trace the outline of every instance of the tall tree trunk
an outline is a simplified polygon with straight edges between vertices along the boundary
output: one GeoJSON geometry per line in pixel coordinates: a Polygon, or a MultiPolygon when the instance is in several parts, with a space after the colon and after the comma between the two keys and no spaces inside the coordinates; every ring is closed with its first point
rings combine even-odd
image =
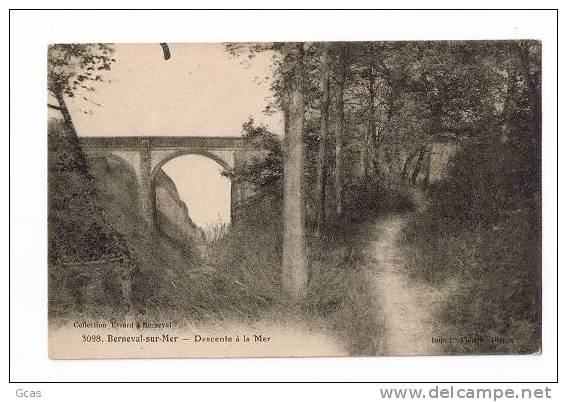
{"type": "Polygon", "coordinates": [[[374,173],[377,174],[380,172],[380,154],[381,138],[380,134],[377,130],[376,126],[376,122],[374,122],[372,130],[373,134],[372,136],[373,140],[373,156],[372,168],[374,173]]]}
{"type": "MultiPolygon", "coordinates": [[[[528,44],[519,45],[519,72],[526,86],[531,113],[530,123],[536,135],[537,136],[541,135],[541,94],[540,92],[541,88],[538,81],[539,75],[530,74],[530,67],[532,56],[530,56],[530,49],[528,44]]],[[[541,60],[541,53],[536,57],[541,60]]]]}
{"type": "Polygon", "coordinates": [[[401,179],[402,183],[406,183],[409,169],[411,163],[417,155],[418,150],[414,150],[411,152],[409,152],[405,159],[401,175],[401,179]]]}
{"type": "Polygon", "coordinates": [[[67,127],[73,135],[77,136],[77,134],[70,114],[67,107],[63,94],[59,93],[54,93],[54,95],[59,105],[59,109],[58,109],[61,113],[63,117],[64,122],[67,127]]]}
{"type": "Polygon", "coordinates": [[[321,229],[324,224],[325,220],[326,188],[327,158],[327,140],[329,128],[330,83],[329,49],[330,45],[327,41],[323,46],[322,58],[321,62],[322,66],[321,89],[322,94],[321,101],[321,119],[320,138],[317,162],[317,196],[318,200],[317,211],[317,234],[319,234],[321,229]]]}
{"type": "Polygon", "coordinates": [[[414,186],[417,182],[417,178],[421,170],[426,151],[426,147],[422,146],[419,150],[418,158],[416,164],[416,165],[411,178],[411,182],[414,186]]]}
{"type": "Polygon", "coordinates": [[[368,147],[368,139],[369,135],[367,130],[364,135],[362,147],[361,152],[362,175],[363,181],[367,181],[369,175],[368,174],[368,160],[369,156],[368,147]]]}
{"type": "Polygon", "coordinates": [[[374,174],[375,143],[376,132],[375,111],[375,86],[374,67],[370,65],[368,80],[369,103],[368,118],[368,126],[366,138],[366,165],[364,171],[365,179],[374,174]]]}
{"type": "Polygon", "coordinates": [[[427,151],[425,159],[425,163],[424,178],[422,184],[423,189],[427,189],[428,188],[430,183],[431,169],[431,162],[433,150],[431,146],[430,146],[427,151]]]}
{"type": "Polygon", "coordinates": [[[53,94],[59,105],[58,109],[61,113],[63,118],[63,122],[66,129],[67,139],[71,148],[72,149],[84,175],[91,181],[92,177],[87,168],[87,159],[82,149],[79,141],[77,132],[63,95],[62,93],[58,92],[53,94]]]}
{"type": "Polygon", "coordinates": [[[513,112],[515,109],[514,105],[516,101],[517,95],[517,77],[515,69],[512,65],[508,72],[507,83],[507,92],[500,117],[500,124],[501,128],[500,143],[506,143],[509,139],[513,117],[513,112]]]}
{"type": "Polygon", "coordinates": [[[289,296],[293,303],[298,303],[302,301],[306,294],[308,278],[307,263],[305,251],[305,225],[303,191],[304,152],[303,135],[304,113],[304,105],[303,92],[304,88],[303,43],[288,44],[287,53],[292,73],[286,89],[286,98],[284,107],[286,116],[285,121],[285,146],[283,192],[283,232],[282,269],[282,291],[289,296]]]}
{"type": "Polygon", "coordinates": [[[347,62],[348,54],[347,55],[348,49],[346,44],[340,44],[340,53],[338,83],[336,101],[338,126],[336,131],[335,152],[335,178],[334,182],[335,186],[336,210],[337,217],[341,217],[343,213],[343,143],[346,133],[346,128],[344,104],[344,92],[346,83],[348,68],[347,62]]]}

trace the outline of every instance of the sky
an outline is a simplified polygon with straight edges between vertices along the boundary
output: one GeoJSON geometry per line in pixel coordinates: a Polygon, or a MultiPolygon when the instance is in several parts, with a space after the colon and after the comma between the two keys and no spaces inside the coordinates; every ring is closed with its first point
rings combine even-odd
{"type": "Polygon", "coordinates": [[[272,61],[270,53],[260,53],[250,60],[246,55],[239,57],[228,55],[223,44],[170,44],[171,58],[165,62],[160,44],[140,44],[136,45],[115,45],[114,57],[116,61],[104,78],[107,82],[97,84],[95,93],[88,93],[89,97],[100,106],[85,102],[78,96],[68,103],[80,136],[105,136],[152,135],[237,136],[241,134],[242,123],[252,116],[257,121],[267,124],[274,132],[281,134],[283,127],[281,112],[268,116],[262,113],[266,105],[266,98],[270,95],[269,82],[272,61]]]}
{"type": "MultiPolygon", "coordinates": [[[[115,45],[114,57],[116,61],[104,77],[105,82],[97,84],[93,93],[87,93],[90,103],[82,100],[80,94],[67,102],[79,136],[241,136],[242,124],[252,116],[256,122],[267,124],[274,133],[282,135],[283,130],[283,117],[280,112],[269,116],[263,113],[269,94],[272,59],[271,53],[260,53],[250,60],[245,54],[239,57],[228,55],[223,44],[169,44],[172,58],[164,60],[161,45],[155,44],[115,45]]],[[[220,176],[220,165],[205,157],[193,155],[188,157],[178,157],[164,165],[163,169],[175,182],[181,199],[186,202],[192,220],[202,227],[219,223],[228,223],[230,219],[230,181],[220,176]]]]}
{"type": "Polygon", "coordinates": [[[209,226],[229,223],[231,210],[230,203],[231,199],[230,186],[230,180],[220,174],[222,167],[216,162],[206,156],[196,155],[184,155],[171,160],[162,166],[162,170],[175,182],[181,197],[188,207],[189,215],[195,224],[205,230],[209,226]]]}

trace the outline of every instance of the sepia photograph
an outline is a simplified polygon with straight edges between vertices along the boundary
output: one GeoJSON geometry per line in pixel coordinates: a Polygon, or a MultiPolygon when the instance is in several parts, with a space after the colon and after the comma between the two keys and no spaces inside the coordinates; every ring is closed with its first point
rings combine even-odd
{"type": "Polygon", "coordinates": [[[184,43],[51,43],[47,48],[47,151],[48,173],[47,250],[49,353],[51,359],[124,358],[494,355],[525,355],[542,353],[542,146],[541,41],[524,40],[374,41],[184,43]]]}

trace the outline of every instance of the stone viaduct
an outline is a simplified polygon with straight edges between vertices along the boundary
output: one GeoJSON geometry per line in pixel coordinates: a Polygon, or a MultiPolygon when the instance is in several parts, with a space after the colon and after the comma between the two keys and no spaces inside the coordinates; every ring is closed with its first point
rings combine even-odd
{"type": "MultiPolygon", "coordinates": [[[[245,139],[240,137],[153,136],[117,136],[115,137],[80,137],[81,146],[87,157],[99,157],[112,156],[120,158],[126,162],[134,169],[138,183],[139,194],[138,194],[143,216],[150,225],[155,225],[155,200],[154,179],[156,174],[166,162],[181,155],[195,154],[205,156],[214,160],[227,170],[240,166],[259,152],[262,152],[249,147],[245,139]]],[[[231,217],[234,221],[234,211],[239,202],[246,198],[246,187],[244,183],[231,182],[231,217]]]]}

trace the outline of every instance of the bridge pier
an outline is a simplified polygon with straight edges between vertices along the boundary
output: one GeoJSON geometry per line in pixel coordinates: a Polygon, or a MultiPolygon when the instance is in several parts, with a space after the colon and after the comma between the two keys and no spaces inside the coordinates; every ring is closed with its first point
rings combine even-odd
{"type": "Polygon", "coordinates": [[[140,144],[140,176],[141,180],[140,187],[140,203],[144,219],[151,228],[155,227],[155,193],[153,187],[151,169],[151,152],[150,141],[143,139],[140,144]]]}

